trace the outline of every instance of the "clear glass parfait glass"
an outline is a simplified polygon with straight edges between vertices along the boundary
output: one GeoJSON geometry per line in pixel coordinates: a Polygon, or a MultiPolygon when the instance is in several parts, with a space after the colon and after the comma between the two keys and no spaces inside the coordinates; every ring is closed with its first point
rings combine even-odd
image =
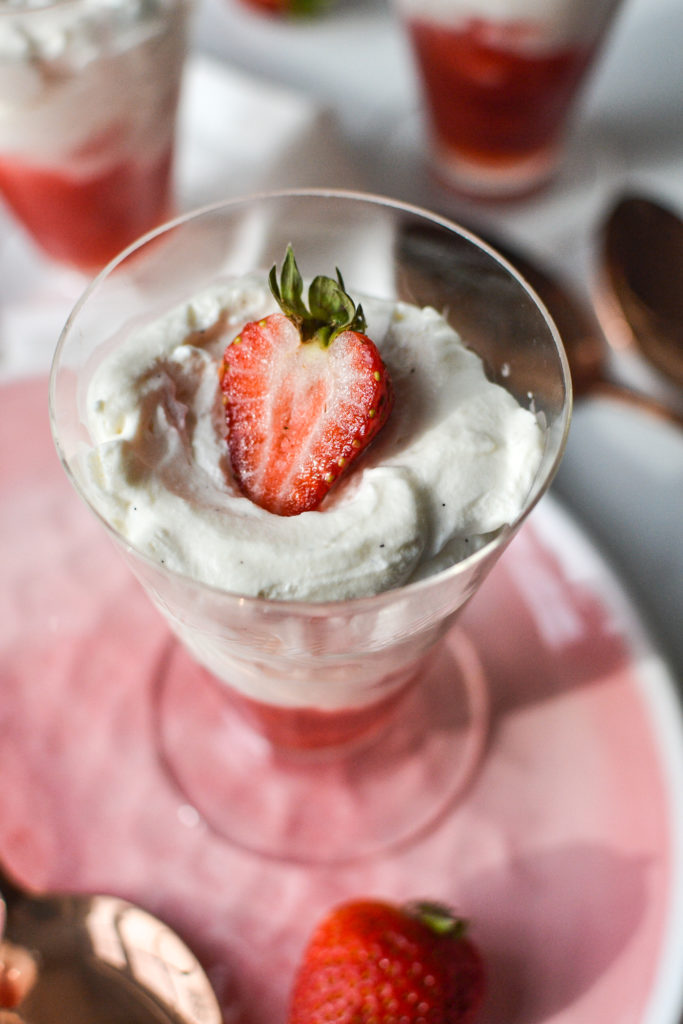
{"type": "Polygon", "coordinates": [[[154,685],[156,739],[170,782],[216,833],[248,849],[294,861],[335,862],[365,856],[413,838],[457,803],[483,755],[487,725],[486,683],[476,652],[455,620],[550,483],[562,455],[570,420],[571,390],[567,363],[556,329],[531,289],[502,258],[464,229],[424,211],[380,197],[322,190],[269,194],[223,203],[187,215],[144,237],[118,257],[88,287],[65,326],[52,367],[50,397],[53,434],[66,472],[83,500],[99,515],[83,464],[93,446],[85,416],[85,395],[97,366],[135,329],[188,300],[212,282],[278,266],[288,243],[292,243],[304,278],[340,266],[348,291],[440,309],[483,360],[490,376],[536,413],[544,428],[545,446],[540,467],[519,516],[470,557],[426,579],[368,597],[320,603],[262,599],[212,587],[175,572],[135,549],[111,522],[101,521],[171,628],[167,656],[154,685]]]}

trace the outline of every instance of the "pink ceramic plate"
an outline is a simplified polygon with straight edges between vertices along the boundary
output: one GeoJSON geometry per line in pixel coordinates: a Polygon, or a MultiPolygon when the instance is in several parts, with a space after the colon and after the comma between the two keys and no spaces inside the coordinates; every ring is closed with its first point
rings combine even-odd
{"type": "Polygon", "coordinates": [[[284,1021],[287,992],[296,958],[314,921],[334,902],[363,893],[401,899],[427,895],[453,902],[466,914],[489,963],[489,993],[481,1024],[613,1024],[678,1024],[681,1008],[683,733],[675,690],[626,598],[591,546],[552,500],[544,500],[466,612],[461,623],[478,648],[490,681],[494,717],[489,747],[482,769],[460,806],[434,831],[400,852],[341,868],[304,868],[261,860],[231,848],[212,835],[191,807],[181,804],[158,767],[152,736],[152,683],[168,643],[167,629],[64,477],[48,433],[46,381],[14,384],[0,392],[0,541],[3,565],[0,592],[0,856],[25,882],[38,887],[66,887],[123,894],[166,918],[201,955],[232,1024],[277,1024],[284,1021]]]}

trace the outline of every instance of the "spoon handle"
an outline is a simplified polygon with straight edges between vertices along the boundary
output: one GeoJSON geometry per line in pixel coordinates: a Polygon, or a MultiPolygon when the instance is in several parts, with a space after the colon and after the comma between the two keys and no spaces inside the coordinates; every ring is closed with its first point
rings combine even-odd
{"type": "MultiPolygon", "coordinates": [[[[683,416],[674,409],[645,394],[633,390],[623,385],[616,384],[602,378],[590,386],[584,393],[593,397],[603,397],[616,400],[673,424],[683,429],[683,416]]],[[[0,880],[0,890],[2,885],[0,880]]]]}

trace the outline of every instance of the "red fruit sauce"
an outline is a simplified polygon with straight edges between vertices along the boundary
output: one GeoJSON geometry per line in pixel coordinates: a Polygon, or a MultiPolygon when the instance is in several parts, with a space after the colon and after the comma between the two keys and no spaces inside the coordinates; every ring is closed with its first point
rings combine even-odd
{"type": "Polygon", "coordinates": [[[333,711],[270,705],[248,698],[234,690],[226,688],[225,692],[231,704],[242,718],[257,732],[266,738],[276,747],[302,751],[339,747],[373,735],[386,725],[411,686],[411,681],[381,700],[355,709],[333,711]]]}
{"type": "Polygon", "coordinates": [[[286,14],[288,5],[286,0],[241,0],[241,3],[246,7],[266,14],[277,15],[286,14]]]}
{"type": "Polygon", "coordinates": [[[469,163],[502,167],[532,158],[537,153],[555,148],[565,127],[567,113],[578,86],[593,56],[595,45],[570,47],[551,51],[532,48],[534,27],[517,23],[504,26],[492,25],[480,19],[472,19],[457,28],[415,19],[408,26],[421,73],[436,136],[445,148],[469,163]]]}
{"type": "Polygon", "coordinates": [[[170,213],[171,193],[172,146],[170,145],[151,162],[128,158],[115,163],[91,176],[71,175],[67,168],[51,169],[0,157],[0,191],[8,205],[44,251],[54,258],[88,272],[97,271],[122,249],[142,234],[164,221],[170,213]]]}

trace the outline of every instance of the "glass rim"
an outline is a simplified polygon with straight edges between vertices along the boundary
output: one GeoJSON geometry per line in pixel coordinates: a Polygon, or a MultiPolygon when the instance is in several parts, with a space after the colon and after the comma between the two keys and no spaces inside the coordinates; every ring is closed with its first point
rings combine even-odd
{"type": "MultiPolygon", "coordinates": [[[[567,443],[573,404],[572,378],[565,350],[558,330],[545,304],[519,271],[492,246],[471,230],[448,218],[415,204],[372,192],[329,188],[293,188],[256,192],[207,204],[178,215],[139,237],[103,267],[88,284],[74,305],[62,329],[54,352],[49,376],[48,401],[50,427],[57,454],[69,480],[79,497],[104,526],[116,543],[156,572],[224,600],[230,600],[240,607],[251,606],[312,617],[328,616],[351,608],[360,613],[367,606],[377,607],[443,584],[488,558],[527,517],[549,487],[558,469],[567,443]],[[451,231],[487,254],[518,282],[537,307],[554,342],[560,365],[564,392],[558,441],[550,463],[539,486],[537,473],[525,503],[514,520],[502,526],[495,536],[475,552],[428,576],[368,595],[319,601],[263,597],[241,593],[199,580],[191,575],[160,564],[133,544],[106,519],[89,499],[69,463],[59,438],[56,411],[56,381],[62,351],[81,310],[104,281],[130,256],[163,235],[185,224],[224,210],[253,205],[260,202],[291,199],[320,198],[356,202],[406,213],[451,231]]],[[[78,3],[82,0],[56,0],[57,3],[78,3]]]]}

